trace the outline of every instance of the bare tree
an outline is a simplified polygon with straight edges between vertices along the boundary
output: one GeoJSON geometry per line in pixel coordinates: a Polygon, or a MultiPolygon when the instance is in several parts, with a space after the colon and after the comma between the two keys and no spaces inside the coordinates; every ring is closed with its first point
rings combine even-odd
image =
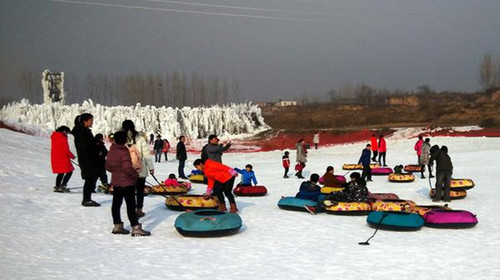
{"type": "Polygon", "coordinates": [[[492,59],[491,54],[487,53],[488,54],[484,54],[483,59],[480,66],[479,73],[479,80],[480,84],[484,90],[486,90],[494,86],[495,79],[496,75],[495,70],[495,65],[492,59]]]}

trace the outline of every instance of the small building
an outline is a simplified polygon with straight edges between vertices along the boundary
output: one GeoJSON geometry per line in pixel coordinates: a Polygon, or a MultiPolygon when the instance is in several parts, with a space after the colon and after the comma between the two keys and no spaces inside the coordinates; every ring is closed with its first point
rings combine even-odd
{"type": "Polygon", "coordinates": [[[289,100],[282,100],[280,99],[279,101],[274,103],[274,106],[280,107],[291,106],[296,106],[298,105],[297,101],[289,100]]]}

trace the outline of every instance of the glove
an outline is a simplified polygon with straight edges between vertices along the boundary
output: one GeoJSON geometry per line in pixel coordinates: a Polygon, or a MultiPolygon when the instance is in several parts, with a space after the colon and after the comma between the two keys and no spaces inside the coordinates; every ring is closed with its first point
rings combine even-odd
{"type": "Polygon", "coordinates": [[[230,169],[228,172],[231,176],[235,177],[239,175],[238,174],[234,169],[230,169]]]}
{"type": "Polygon", "coordinates": [[[211,197],[212,193],[212,190],[211,189],[207,189],[205,193],[203,195],[204,198],[206,199],[210,197],[211,197]]]}

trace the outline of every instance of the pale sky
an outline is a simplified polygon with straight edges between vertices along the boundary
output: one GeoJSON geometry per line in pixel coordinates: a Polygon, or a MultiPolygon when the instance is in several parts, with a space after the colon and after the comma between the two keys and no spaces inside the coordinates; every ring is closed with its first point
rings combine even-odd
{"type": "Polygon", "coordinates": [[[500,0],[212,0],[182,0],[174,1],[152,0],[0,0],[0,67],[2,71],[0,95],[19,98],[18,71],[23,68],[58,71],[86,76],[90,73],[98,74],[121,75],[135,72],[182,71],[239,80],[243,95],[250,100],[265,101],[294,98],[305,92],[322,93],[349,83],[365,83],[374,87],[413,89],[425,83],[435,90],[473,91],[480,88],[478,81],[478,67],[484,53],[491,53],[495,59],[500,58],[500,0]]]}

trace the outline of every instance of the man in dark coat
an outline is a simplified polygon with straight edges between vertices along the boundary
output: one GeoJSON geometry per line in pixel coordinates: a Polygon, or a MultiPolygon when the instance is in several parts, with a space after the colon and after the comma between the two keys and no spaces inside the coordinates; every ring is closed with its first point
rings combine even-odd
{"type": "Polygon", "coordinates": [[[315,173],[314,173],[310,175],[310,179],[311,180],[302,182],[299,191],[296,195],[295,197],[298,198],[317,201],[318,199],[321,194],[321,188],[318,184],[319,179],[319,175],[315,173]]]}
{"type": "Polygon", "coordinates": [[[157,135],[157,139],[154,142],[154,146],[153,148],[155,152],[155,162],[160,162],[161,160],[161,156],[164,143],[160,135],[157,135]]]}
{"type": "Polygon", "coordinates": [[[201,159],[204,160],[209,159],[222,163],[222,156],[223,152],[229,149],[231,145],[231,144],[230,140],[228,143],[224,144],[219,144],[219,138],[215,135],[210,135],[208,139],[209,143],[207,144],[203,147],[202,152],[201,159]]]}
{"type": "Polygon", "coordinates": [[[361,178],[364,180],[366,179],[368,181],[372,181],[371,174],[370,162],[371,158],[371,145],[369,144],[367,144],[365,149],[363,149],[362,154],[358,162],[358,164],[362,164],[363,166],[363,170],[361,178]]]}
{"type": "Polygon", "coordinates": [[[185,162],[187,159],[187,154],[185,144],[184,145],[185,140],[185,136],[180,136],[176,148],[176,157],[179,161],[178,172],[179,178],[186,179],[188,179],[187,178],[184,172],[185,162]]]}
{"type": "Polygon", "coordinates": [[[437,164],[436,171],[436,175],[435,194],[433,200],[435,202],[439,202],[442,196],[445,202],[450,202],[450,188],[451,178],[453,171],[453,166],[450,158],[448,154],[448,149],[446,146],[442,146],[440,150],[432,154],[428,163],[432,164],[435,160],[437,164]]]}

